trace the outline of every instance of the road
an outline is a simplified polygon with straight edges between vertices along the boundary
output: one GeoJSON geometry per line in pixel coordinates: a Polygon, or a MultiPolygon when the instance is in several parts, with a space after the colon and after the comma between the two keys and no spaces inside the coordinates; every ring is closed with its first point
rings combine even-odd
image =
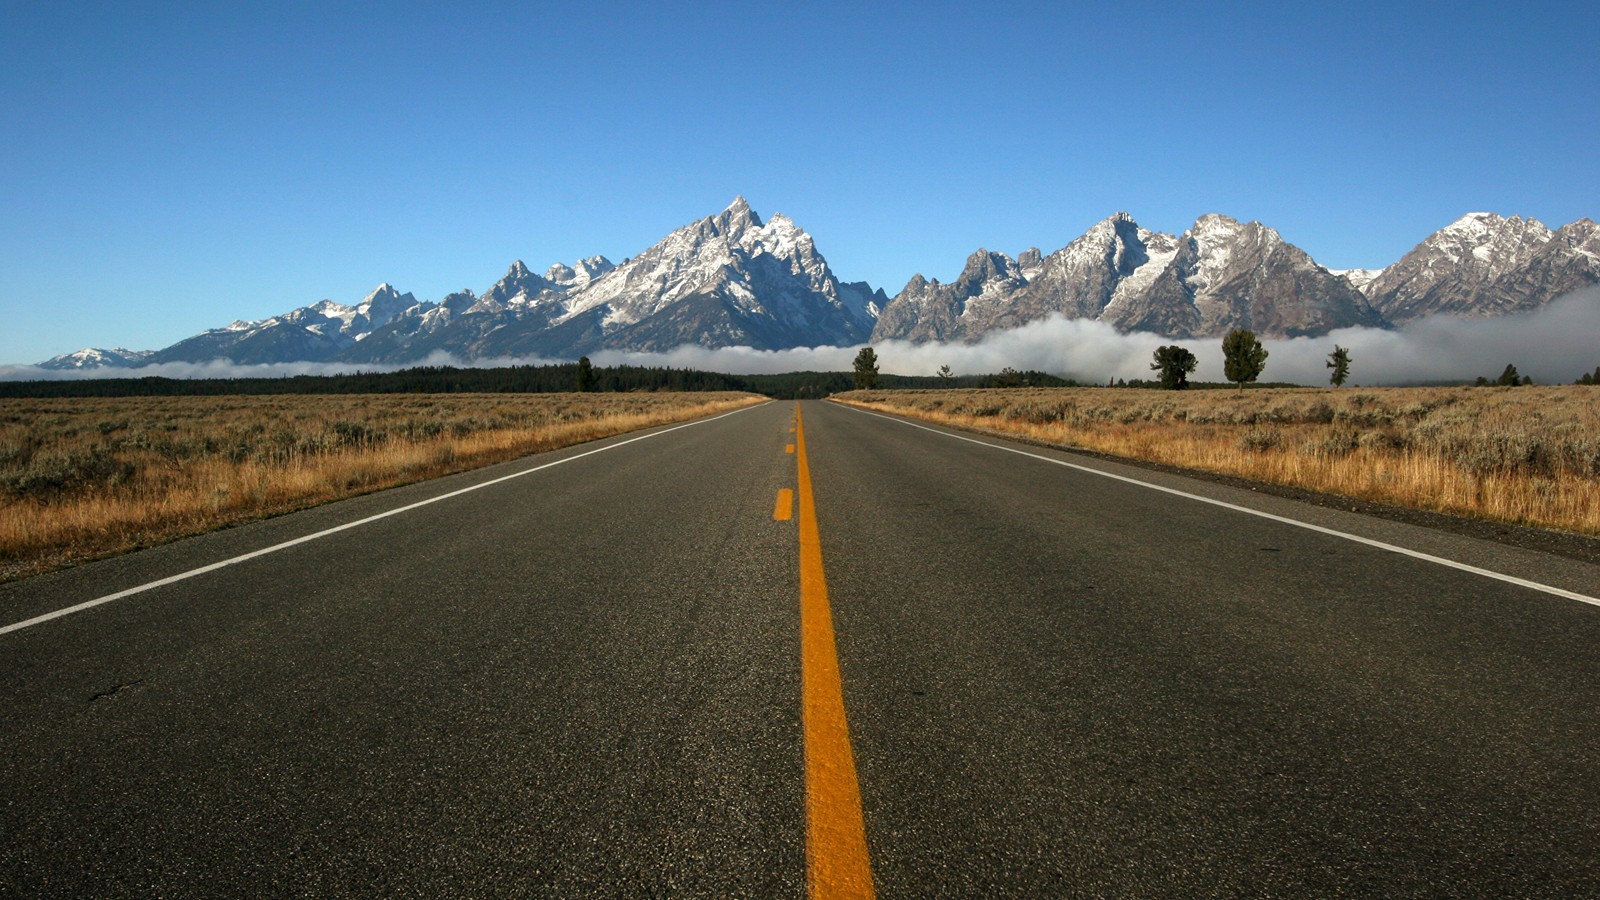
{"type": "Polygon", "coordinates": [[[820,402],[772,403],[705,421],[626,436],[244,526],[0,587],[0,627],[223,563],[229,564],[0,634],[0,896],[303,895],[801,895],[866,876],[881,896],[1349,894],[1594,895],[1600,892],[1600,613],[1600,569],[1577,562],[1052,451],[932,429],[820,402]],[[1547,585],[1551,592],[1439,563],[1441,559],[1547,585]]]}

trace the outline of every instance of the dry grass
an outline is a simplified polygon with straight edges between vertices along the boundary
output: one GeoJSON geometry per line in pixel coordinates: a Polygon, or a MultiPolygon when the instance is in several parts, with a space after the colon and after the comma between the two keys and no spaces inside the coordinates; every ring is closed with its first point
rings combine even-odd
{"type": "Polygon", "coordinates": [[[1504,388],[1282,389],[1171,392],[1125,389],[1041,389],[852,392],[834,397],[846,403],[953,425],[1022,436],[1045,442],[1401,506],[1600,535],[1600,388],[1563,386],[1504,388]]]}
{"type": "Polygon", "coordinates": [[[752,394],[635,394],[268,396],[0,400],[0,581],[373,490],[433,477],[637,429],[683,420],[760,402],[752,394]]]}

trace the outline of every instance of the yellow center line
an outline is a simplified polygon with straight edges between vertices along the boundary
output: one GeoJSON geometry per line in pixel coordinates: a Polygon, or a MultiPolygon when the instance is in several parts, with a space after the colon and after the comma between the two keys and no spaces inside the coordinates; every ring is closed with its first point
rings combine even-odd
{"type": "Polygon", "coordinates": [[[774,520],[781,521],[791,520],[794,495],[793,489],[779,489],[773,516],[774,520]]]}
{"type": "Polygon", "coordinates": [[[860,793],[846,719],[839,668],[803,427],[796,403],[802,648],[802,709],[806,779],[807,843],[807,876],[810,898],[872,898],[874,893],[860,793]]]}
{"type": "Polygon", "coordinates": [[[795,451],[795,445],[791,443],[792,444],[786,444],[786,454],[793,454],[795,451]]]}

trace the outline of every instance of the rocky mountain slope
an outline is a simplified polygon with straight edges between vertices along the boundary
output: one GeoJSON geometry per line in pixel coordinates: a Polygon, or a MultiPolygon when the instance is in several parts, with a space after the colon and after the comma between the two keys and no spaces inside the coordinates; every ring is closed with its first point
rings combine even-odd
{"type": "Polygon", "coordinates": [[[1600,282],[1600,226],[1584,218],[1553,231],[1534,218],[1506,218],[1490,213],[1471,213],[1435,233],[1362,287],[1374,307],[1389,321],[1397,324],[1437,313],[1471,316],[1498,316],[1535,309],[1555,297],[1600,282]]]}
{"type": "Polygon", "coordinates": [[[1325,269],[1270,228],[1213,214],[1201,217],[1190,230],[1176,237],[1143,229],[1127,213],[1119,213],[1099,223],[1068,246],[1044,258],[1031,273],[1005,255],[982,250],[970,257],[961,277],[948,286],[916,276],[883,311],[872,339],[940,340],[972,339],[999,328],[1014,327],[1055,314],[1104,321],[1123,331],[1146,331],[1177,338],[1216,336],[1236,327],[1250,328],[1266,336],[1321,334],[1340,327],[1383,324],[1381,318],[1349,280],[1325,269]]]}
{"type": "Polygon", "coordinates": [[[720,214],[690,223],[619,267],[602,256],[551,266],[541,277],[519,260],[481,296],[465,289],[436,302],[420,302],[385,285],[355,308],[327,301],[261,322],[246,322],[200,334],[152,356],[154,362],[223,358],[242,363],[300,360],[370,363],[413,363],[441,351],[462,359],[530,357],[569,358],[603,349],[664,350],[684,344],[711,346],[743,345],[766,349],[823,344],[849,345],[865,340],[886,297],[863,284],[842,284],[829,269],[809,235],[781,214],[764,223],[741,196],[720,214]]]}
{"type": "Polygon", "coordinates": [[[1585,218],[1553,231],[1535,220],[1475,212],[1442,229],[1386,269],[1329,271],[1266,225],[1209,213],[1179,236],[1145,230],[1129,214],[1117,212],[1049,256],[1032,247],[1017,257],[980,248],[949,285],[916,274],[892,300],[863,282],[844,283],[831,271],[809,234],[782,214],[763,222],[741,196],[719,214],[691,222],[620,266],[599,255],[535,273],[519,260],[481,295],[465,289],[436,301],[421,301],[384,283],[353,307],[327,300],[271,318],[206,331],[157,352],[87,349],[41,363],[48,368],[135,367],[152,363],[224,360],[242,364],[311,361],[405,365],[442,352],[459,359],[571,358],[605,349],[655,352],[686,344],[776,349],[882,341],[967,341],[1054,315],[1107,322],[1122,331],[1145,331],[1175,338],[1213,337],[1242,326],[1268,337],[1317,335],[1348,326],[1387,326],[1434,314],[1495,317],[1534,309],[1572,290],[1600,283],[1600,226],[1585,218]]]}
{"type": "Polygon", "coordinates": [[[38,368],[53,370],[72,370],[95,369],[107,367],[130,367],[140,365],[152,355],[153,351],[144,350],[138,351],[119,348],[84,348],[74,352],[60,355],[37,364],[38,368]]]}
{"type": "Polygon", "coordinates": [[[356,306],[348,306],[327,300],[261,321],[237,321],[224,328],[209,330],[149,355],[142,364],[177,362],[207,362],[218,358],[241,364],[325,360],[354,345],[372,332],[418,305],[415,297],[408,293],[402,294],[386,283],[378,287],[356,306]]]}

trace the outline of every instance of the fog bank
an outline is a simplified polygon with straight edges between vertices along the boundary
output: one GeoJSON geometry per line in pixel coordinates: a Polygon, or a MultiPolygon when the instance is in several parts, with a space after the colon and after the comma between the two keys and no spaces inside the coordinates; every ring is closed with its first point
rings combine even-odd
{"type": "MultiPolygon", "coordinates": [[[[1528,314],[1496,318],[1427,317],[1397,329],[1347,328],[1320,337],[1264,340],[1270,354],[1262,380],[1313,385],[1328,384],[1327,357],[1336,344],[1351,351],[1351,384],[1382,385],[1468,380],[1484,374],[1493,380],[1509,362],[1540,383],[1569,383],[1600,365],[1600,287],[1572,293],[1528,314]]],[[[1123,334],[1097,321],[1055,317],[989,336],[973,344],[885,341],[874,345],[883,373],[932,376],[944,364],[958,374],[996,373],[1004,368],[1045,371],[1094,384],[1114,379],[1154,379],[1150,364],[1154,350],[1164,344],[1181,343],[1200,359],[1196,380],[1224,381],[1220,338],[1175,341],[1144,333],[1123,334]]],[[[849,370],[859,347],[763,351],[741,348],[681,347],[666,353],[600,353],[591,358],[598,364],[668,365],[740,373],[775,373],[802,370],[849,370]]]]}
{"type": "Polygon", "coordinates": [[[446,353],[433,353],[422,360],[400,364],[299,362],[260,364],[238,364],[219,359],[203,363],[163,363],[134,368],[105,368],[78,370],[52,370],[29,365],[0,365],[0,381],[31,380],[78,380],[159,377],[177,379],[232,379],[289,377],[302,375],[325,376],[345,374],[390,372],[426,366],[450,366],[460,368],[493,368],[514,365],[547,365],[573,361],[535,358],[460,360],[446,353]]]}
{"type": "MultiPolygon", "coordinates": [[[[1430,317],[1396,329],[1345,328],[1320,337],[1264,340],[1270,354],[1262,380],[1313,385],[1327,385],[1326,359],[1336,343],[1351,351],[1351,383],[1371,386],[1493,378],[1510,362],[1542,384],[1569,383],[1600,364],[1600,293],[1600,286],[1570,294],[1533,313],[1499,318],[1430,317]]],[[[1121,334],[1102,322],[1055,317],[989,336],[975,343],[919,344],[888,340],[874,345],[883,373],[932,376],[944,364],[958,374],[996,373],[1005,368],[1045,371],[1090,383],[1155,377],[1148,366],[1155,349],[1164,344],[1181,343],[1201,360],[1195,380],[1224,381],[1220,338],[1174,341],[1143,333],[1121,334]]],[[[398,365],[307,363],[238,365],[226,362],[161,364],[141,368],[56,371],[30,366],[0,366],[0,380],[54,380],[159,376],[173,378],[250,378],[394,371],[424,365],[487,368],[511,365],[545,365],[564,361],[539,358],[460,360],[439,352],[422,361],[398,365]]],[[[664,352],[601,351],[590,355],[596,365],[666,366],[741,374],[850,370],[860,346],[803,348],[771,351],[740,347],[711,349],[688,345],[664,352]]]]}

